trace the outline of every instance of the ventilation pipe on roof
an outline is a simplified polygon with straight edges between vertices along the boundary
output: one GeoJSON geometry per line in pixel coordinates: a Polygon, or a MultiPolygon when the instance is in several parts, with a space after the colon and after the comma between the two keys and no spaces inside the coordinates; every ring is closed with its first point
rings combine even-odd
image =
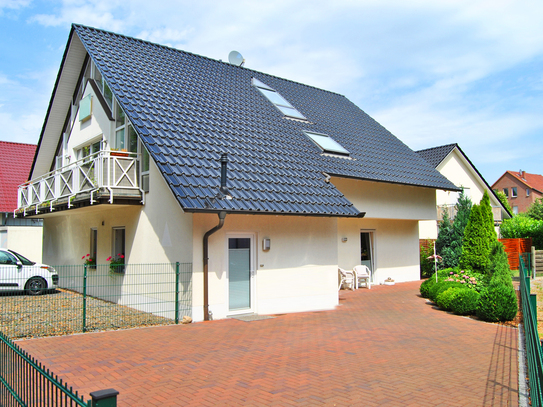
{"type": "Polygon", "coordinates": [[[221,156],[220,160],[221,166],[221,183],[220,190],[221,194],[225,196],[227,199],[231,199],[232,197],[227,187],[227,166],[228,160],[227,153],[223,153],[221,156]]]}
{"type": "Polygon", "coordinates": [[[208,259],[209,261],[208,252],[208,240],[211,235],[223,227],[226,215],[226,211],[222,211],[218,213],[219,219],[219,224],[205,233],[203,240],[203,261],[204,267],[203,271],[204,275],[203,287],[204,291],[204,321],[209,321],[210,319],[209,307],[208,294],[208,259]]]}

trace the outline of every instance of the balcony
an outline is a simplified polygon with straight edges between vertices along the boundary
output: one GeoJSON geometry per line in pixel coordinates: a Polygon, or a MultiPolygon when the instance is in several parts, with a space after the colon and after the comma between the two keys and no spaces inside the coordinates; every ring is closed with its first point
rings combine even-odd
{"type": "Polygon", "coordinates": [[[114,204],[144,204],[144,193],[140,187],[139,174],[139,154],[134,153],[111,151],[100,151],[54,171],[45,174],[36,179],[30,181],[18,187],[18,208],[14,214],[18,216],[29,216],[42,215],[49,212],[105,203],[114,204]]]}
{"type": "MultiPolygon", "coordinates": [[[[457,212],[456,205],[437,205],[437,220],[442,222],[444,211],[447,212],[450,220],[452,221],[456,218],[457,212]]],[[[492,207],[494,222],[500,224],[503,220],[502,215],[502,211],[500,207],[492,207]]]]}

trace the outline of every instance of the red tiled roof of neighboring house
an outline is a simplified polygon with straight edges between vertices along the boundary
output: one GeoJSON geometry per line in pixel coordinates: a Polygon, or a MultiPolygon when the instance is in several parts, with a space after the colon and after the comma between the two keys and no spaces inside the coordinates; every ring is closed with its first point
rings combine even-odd
{"type": "Polygon", "coordinates": [[[517,171],[505,171],[521,181],[531,188],[539,192],[543,192],[543,176],[539,174],[531,174],[524,171],[519,172],[517,171]]]}
{"type": "Polygon", "coordinates": [[[0,212],[13,212],[17,207],[17,192],[18,186],[28,180],[32,163],[36,149],[36,145],[10,142],[0,141],[0,212]]]}

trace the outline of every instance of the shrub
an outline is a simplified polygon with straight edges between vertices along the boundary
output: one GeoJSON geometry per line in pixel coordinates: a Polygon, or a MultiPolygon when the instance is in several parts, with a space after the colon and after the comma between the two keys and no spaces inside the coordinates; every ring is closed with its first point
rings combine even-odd
{"type": "Polygon", "coordinates": [[[449,303],[449,307],[452,312],[458,315],[470,315],[475,314],[477,307],[478,302],[480,295],[477,291],[467,288],[456,288],[452,294],[449,303]]]}
{"type": "Polygon", "coordinates": [[[478,301],[476,314],[483,320],[491,322],[505,321],[509,321],[515,318],[518,308],[517,299],[515,291],[512,284],[504,284],[501,278],[491,280],[488,287],[482,290],[478,301]]]}
{"type": "Polygon", "coordinates": [[[501,242],[494,242],[494,243],[491,249],[490,258],[489,275],[492,276],[492,280],[500,279],[506,284],[512,284],[512,274],[510,269],[507,255],[501,242]]]}
{"type": "Polygon", "coordinates": [[[532,238],[532,244],[539,250],[543,249],[543,221],[534,219],[523,214],[518,214],[512,218],[504,220],[500,228],[502,238],[532,238]]]}
{"type": "Polygon", "coordinates": [[[480,292],[482,288],[487,285],[486,282],[485,275],[469,270],[463,270],[453,269],[453,271],[450,271],[444,281],[448,281],[461,283],[464,287],[472,289],[480,292]]]}
{"type": "Polygon", "coordinates": [[[436,283],[435,279],[435,275],[434,275],[423,282],[420,287],[420,293],[423,298],[429,298],[429,291],[432,286],[436,283]]]}
{"type": "Polygon", "coordinates": [[[451,310],[450,305],[455,292],[461,289],[462,288],[456,287],[450,287],[442,291],[439,294],[436,299],[436,303],[438,307],[444,310],[449,311],[451,310]]]}
{"type": "Polygon", "coordinates": [[[513,212],[509,203],[507,197],[503,191],[495,191],[495,193],[498,198],[502,204],[508,211],[511,214],[513,214],[513,212]]]}
{"type": "Polygon", "coordinates": [[[538,198],[531,204],[527,211],[527,215],[531,218],[537,220],[543,220],[543,200],[542,198],[538,198]]]}
{"type": "Polygon", "coordinates": [[[429,293],[429,297],[428,297],[432,302],[437,303],[437,297],[444,291],[452,287],[463,287],[462,283],[447,281],[439,281],[436,283],[430,288],[429,293]]]}

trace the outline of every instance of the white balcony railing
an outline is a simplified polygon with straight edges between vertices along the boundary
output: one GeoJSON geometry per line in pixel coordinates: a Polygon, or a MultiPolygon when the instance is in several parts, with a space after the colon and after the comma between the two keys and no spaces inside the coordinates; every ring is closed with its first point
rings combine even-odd
{"type": "Polygon", "coordinates": [[[90,197],[90,203],[93,204],[97,192],[104,191],[109,194],[109,202],[113,203],[115,193],[133,191],[143,197],[143,192],[140,188],[138,173],[139,154],[133,153],[110,151],[100,151],[54,171],[50,172],[19,186],[18,191],[18,211],[30,209],[35,209],[37,214],[45,206],[52,210],[55,203],[60,200],[66,200],[69,208],[74,197],[79,194],[88,193],[90,197]]]}

